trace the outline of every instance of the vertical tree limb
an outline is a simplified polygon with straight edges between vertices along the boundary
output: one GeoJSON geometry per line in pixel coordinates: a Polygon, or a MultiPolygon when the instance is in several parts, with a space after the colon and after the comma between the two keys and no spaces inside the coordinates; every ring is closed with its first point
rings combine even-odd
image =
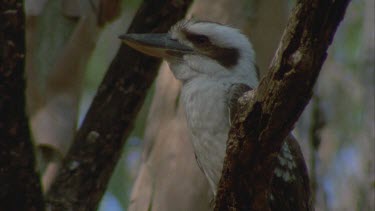
{"type": "Polygon", "coordinates": [[[270,185],[274,170],[274,164],[285,138],[291,130],[306,105],[311,97],[312,89],[326,56],[327,48],[331,43],[336,30],[345,13],[349,0],[307,0],[305,1],[298,1],[291,15],[278,50],[271,65],[269,73],[262,80],[253,98],[243,105],[243,110],[236,118],[229,135],[227,154],[224,164],[223,171],[216,200],[215,210],[270,210],[269,199],[270,185]]]}
{"type": "MultiPolygon", "coordinates": [[[[133,127],[135,117],[142,104],[148,89],[155,77],[160,60],[143,55],[123,45],[114,59],[97,93],[71,148],[63,162],[62,168],[47,195],[47,206],[53,210],[95,210],[104,192],[115,165],[121,153],[125,141],[133,127]]],[[[151,1],[145,0],[136,14],[128,31],[129,33],[164,32],[173,24],[184,16],[191,2],[190,0],[177,1],[171,0],[165,0],[151,1]]]]}
{"type": "Polygon", "coordinates": [[[312,200],[313,204],[316,204],[316,199],[318,188],[317,165],[318,157],[318,153],[321,141],[321,139],[320,135],[321,131],[325,125],[325,119],[320,103],[320,98],[318,95],[314,94],[312,101],[311,121],[309,129],[309,134],[310,156],[310,171],[312,194],[312,200]]]}
{"type": "Polygon", "coordinates": [[[374,132],[375,124],[375,74],[374,70],[375,64],[375,28],[374,24],[375,14],[375,2],[371,0],[366,0],[364,4],[365,9],[363,22],[362,49],[360,53],[362,60],[359,67],[362,72],[361,82],[364,88],[364,94],[363,103],[366,115],[364,122],[365,127],[362,129],[366,138],[358,140],[360,145],[362,154],[361,156],[365,163],[364,166],[366,172],[364,176],[362,190],[363,188],[363,196],[364,204],[358,209],[369,210],[375,210],[375,157],[373,154],[375,147],[375,130],[374,132]]]}
{"type": "Polygon", "coordinates": [[[0,116],[0,200],[0,210],[43,210],[43,198],[39,178],[35,170],[35,162],[28,124],[28,120],[25,111],[25,82],[24,77],[25,55],[25,22],[22,1],[2,1],[0,4],[0,24],[1,28],[0,35],[0,116]]]}

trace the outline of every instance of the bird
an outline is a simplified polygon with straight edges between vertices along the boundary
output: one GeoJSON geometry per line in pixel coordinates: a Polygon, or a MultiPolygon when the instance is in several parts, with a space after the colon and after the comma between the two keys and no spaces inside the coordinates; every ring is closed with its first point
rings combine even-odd
{"type": "MultiPolygon", "coordinates": [[[[192,144],[197,162],[207,179],[214,196],[216,195],[225,156],[227,139],[232,120],[236,112],[238,98],[246,92],[253,92],[259,84],[259,73],[255,59],[255,54],[251,42],[240,30],[224,24],[208,21],[194,20],[190,19],[177,22],[167,33],[133,34],[124,34],[119,37],[125,44],[145,54],[166,60],[175,78],[182,82],[181,94],[182,102],[184,107],[192,144]]],[[[301,178],[306,186],[307,177],[304,161],[294,160],[294,156],[302,156],[298,144],[296,146],[293,138],[290,137],[283,146],[279,156],[280,161],[275,170],[275,176],[282,181],[301,178]],[[294,169],[302,167],[301,173],[293,174],[294,169]]],[[[270,200],[276,200],[278,194],[270,194],[270,200]]],[[[288,205],[286,210],[294,210],[288,205]]],[[[275,188],[274,193],[278,192],[280,188],[275,188]]]]}

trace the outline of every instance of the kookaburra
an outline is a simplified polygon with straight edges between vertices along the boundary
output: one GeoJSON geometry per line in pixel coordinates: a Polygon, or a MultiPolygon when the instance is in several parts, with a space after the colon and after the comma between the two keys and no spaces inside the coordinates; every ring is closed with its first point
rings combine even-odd
{"type": "MultiPolygon", "coordinates": [[[[148,55],[165,59],[176,78],[182,82],[181,96],[185,110],[193,146],[197,161],[208,180],[214,195],[217,190],[217,186],[220,179],[226,150],[226,144],[231,122],[231,117],[237,98],[246,91],[254,89],[258,84],[258,75],[255,63],[255,54],[249,40],[237,29],[224,25],[212,22],[187,20],[179,21],[167,34],[126,34],[120,36],[124,43],[135,49],[148,55]]],[[[284,180],[294,180],[296,176],[287,171],[298,167],[299,163],[293,160],[293,156],[295,147],[284,144],[282,151],[286,154],[280,153],[280,157],[284,165],[276,166],[275,175],[284,180]]]]}

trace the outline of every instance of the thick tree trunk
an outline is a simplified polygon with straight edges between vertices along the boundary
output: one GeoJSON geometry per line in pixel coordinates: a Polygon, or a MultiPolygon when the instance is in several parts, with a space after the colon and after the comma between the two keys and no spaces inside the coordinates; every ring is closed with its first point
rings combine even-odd
{"type": "MultiPolygon", "coordinates": [[[[273,176],[276,172],[275,167],[277,159],[285,137],[288,135],[296,121],[311,97],[312,89],[326,56],[327,48],[331,43],[336,30],[345,13],[349,0],[330,1],[324,0],[312,0],[310,1],[298,1],[292,14],[278,50],[271,65],[269,73],[263,79],[253,96],[245,95],[241,106],[242,110],[236,116],[229,135],[227,154],[224,164],[223,173],[220,183],[215,208],[217,210],[271,210],[272,195],[271,184],[273,176]]],[[[308,198],[302,198],[302,201],[294,202],[302,205],[306,211],[311,209],[308,198]]],[[[288,198],[301,199],[298,195],[287,195],[288,198]]]]}
{"type": "Polygon", "coordinates": [[[32,144],[30,140],[30,135],[28,125],[28,120],[25,113],[25,82],[24,77],[25,55],[25,25],[23,7],[22,1],[0,1],[0,44],[1,48],[0,55],[0,182],[0,210],[44,210],[43,203],[43,199],[39,177],[35,170],[35,162],[32,144]]]}

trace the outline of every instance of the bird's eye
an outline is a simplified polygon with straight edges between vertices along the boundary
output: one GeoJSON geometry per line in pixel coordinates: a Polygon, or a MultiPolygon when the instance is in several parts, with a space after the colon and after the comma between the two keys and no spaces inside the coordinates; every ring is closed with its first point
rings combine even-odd
{"type": "Polygon", "coordinates": [[[198,44],[200,45],[209,43],[209,40],[207,36],[201,35],[197,35],[195,36],[194,37],[194,43],[198,44]]]}

